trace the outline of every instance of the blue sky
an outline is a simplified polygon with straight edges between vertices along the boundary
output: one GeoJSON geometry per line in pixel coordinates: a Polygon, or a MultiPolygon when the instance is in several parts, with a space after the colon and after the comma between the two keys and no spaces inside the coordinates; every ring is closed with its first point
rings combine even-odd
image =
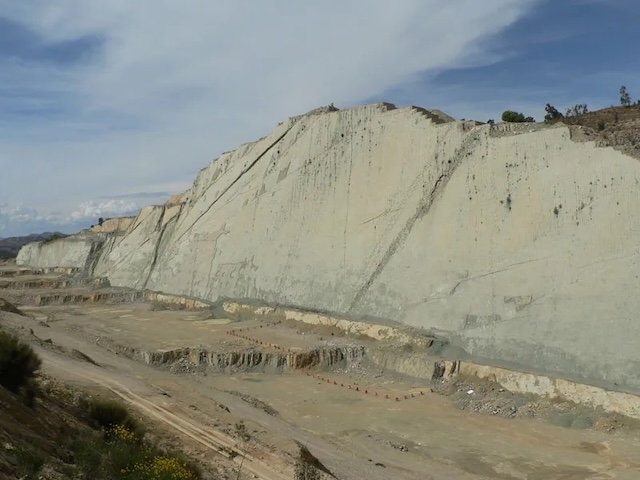
{"type": "Polygon", "coordinates": [[[618,87],[624,83],[634,99],[640,98],[640,66],[634,46],[640,44],[640,3],[636,0],[431,0],[333,0],[309,2],[231,0],[175,2],[108,0],[93,3],[82,0],[0,0],[0,237],[50,230],[72,232],[96,222],[97,218],[135,213],[143,204],[163,202],[167,196],[187,189],[198,170],[222,152],[266,134],[282,119],[331,102],[343,107],[383,100],[402,105],[414,104],[442,110],[458,118],[499,119],[503,109],[516,109],[541,120],[547,101],[562,110],[576,103],[587,103],[592,110],[618,103],[618,87]]]}
{"type": "Polygon", "coordinates": [[[554,0],[540,2],[492,41],[498,61],[482,65],[447,69],[430,75],[426,73],[411,85],[399,85],[380,95],[373,96],[373,100],[386,99],[400,103],[417,103],[437,107],[458,118],[471,118],[482,121],[492,118],[498,120],[505,109],[519,110],[542,121],[545,103],[551,103],[562,111],[578,103],[587,103],[591,110],[618,104],[618,92],[621,85],[626,85],[634,99],[640,98],[640,66],[633,47],[640,44],[640,2],[635,0],[554,0]]]}

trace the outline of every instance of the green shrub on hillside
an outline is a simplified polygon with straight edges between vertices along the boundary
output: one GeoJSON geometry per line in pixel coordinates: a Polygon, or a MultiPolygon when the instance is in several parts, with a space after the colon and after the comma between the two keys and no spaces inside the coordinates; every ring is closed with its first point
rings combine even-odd
{"type": "Polygon", "coordinates": [[[48,238],[42,241],[42,244],[47,244],[59,239],[65,238],[65,236],[61,234],[57,233],[55,233],[48,238]]]}
{"type": "Polygon", "coordinates": [[[15,455],[19,471],[21,475],[20,478],[26,480],[35,480],[41,478],[43,478],[38,475],[42,469],[46,461],[46,454],[43,452],[37,449],[26,447],[15,448],[15,455]]]}
{"type": "Polygon", "coordinates": [[[0,384],[9,390],[14,392],[18,392],[20,388],[29,385],[41,365],[41,360],[36,354],[30,346],[22,342],[15,336],[6,332],[0,331],[0,384]]]}
{"type": "Polygon", "coordinates": [[[102,428],[108,431],[120,426],[125,427],[128,431],[132,432],[138,436],[142,436],[143,432],[143,428],[137,420],[131,416],[127,408],[117,401],[97,399],[90,399],[85,406],[90,420],[94,427],[98,428],[102,428]]]}
{"type": "Polygon", "coordinates": [[[153,444],[144,440],[141,427],[124,406],[113,400],[91,399],[84,405],[93,424],[99,431],[86,432],[74,440],[71,446],[77,466],[85,478],[96,480],[197,480],[202,477],[198,468],[178,454],[162,450],[153,444]]]}
{"type": "Polygon", "coordinates": [[[507,122],[519,123],[526,122],[535,122],[534,118],[529,116],[525,117],[523,113],[513,111],[509,110],[505,110],[502,115],[502,121],[507,122]]]}
{"type": "Polygon", "coordinates": [[[567,109],[565,116],[567,117],[578,116],[583,115],[589,112],[587,104],[577,104],[572,107],[567,109]]]}

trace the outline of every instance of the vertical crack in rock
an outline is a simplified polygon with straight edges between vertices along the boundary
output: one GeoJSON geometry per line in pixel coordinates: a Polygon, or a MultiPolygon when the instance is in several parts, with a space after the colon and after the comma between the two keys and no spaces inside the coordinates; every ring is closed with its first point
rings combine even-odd
{"type": "Polygon", "coordinates": [[[104,243],[104,241],[96,241],[91,243],[90,251],[85,262],[85,264],[81,273],[81,277],[92,277],[96,265],[101,255],[104,243]]]}
{"type": "Polygon", "coordinates": [[[404,242],[409,235],[417,221],[425,215],[426,215],[435,201],[442,193],[452,175],[463,159],[467,155],[472,151],[479,139],[478,133],[473,133],[463,141],[461,146],[454,152],[453,156],[446,164],[444,172],[438,177],[429,193],[425,193],[420,201],[414,214],[400,231],[396,237],[391,243],[380,261],[366,282],[354,297],[348,311],[351,314],[364,297],[373,283],[380,275],[395,253],[404,242]]]}
{"type": "Polygon", "coordinates": [[[146,289],[148,283],[157,262],[159,251],[160,245],[165,231],[167,227],[175,218],[173,218],[163,225],[163,222],[166,210],[166,205],[162,207],[162,211],[160,214],[156,228],[157,232],[159,229],[159,235],[154,247],[154,251],[151,264],[149,270],[147,277],[142,285],[142,289],[146,289]]]}
{"type": "Polygon", "coordinates": [[[196,223],[213,208],[213,207],[236,183],[245,175],[276,145],[289,133],[296,124],[294,123],[281,135],[274,141],[249,165],[214,199],[206,210],[196,218],[193,222],[175,241],[179,241],[183,236],[187,234],[196,223]]]}

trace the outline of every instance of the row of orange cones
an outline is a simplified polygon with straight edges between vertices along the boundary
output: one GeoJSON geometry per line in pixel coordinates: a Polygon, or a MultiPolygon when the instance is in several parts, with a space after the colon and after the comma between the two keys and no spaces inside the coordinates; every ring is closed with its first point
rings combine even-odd
{"type": "MultiPolygon", "coordinates": [[[[365,394],[374,396],[379,398],[383,398],[389,400],[393,400],[397,401],[406,400],[413,398],[417,395],[413,393],[400,396],[391,396],[388,394],[383,395],[385,396],[378,395],[378,393],[374,391],[370,391],[365,389],[362,389],[358,386],[353,386],[349,384],[339,383],[337,381],[326,378],[319,375],[316,375],[310,372],[306,372],[306,375],[322,381],[325,383],[347,388],[353,390],[361,392],[365,394]]],[[[424,391],[420,391],[419,395],[424,395],[424,391]]]]}
{"type": "MultiPolygon", "coordinates": [[[[282,347],[276,344],[266,342],[244,335],[242,335],[239,333],[247,330],[251,330],[264,327],[262,325],[254,327],[250,327],[243,329],[236,330],[232,330],[225,332],[229,335],[233,336],[264,346],[273,348],[277,350],[293,353],[293,350],[282,347]]],[[[281,322],[275,322],[264,325],[267,327],[275,325],[281,322]]]]}
{"type": "MultiPolygon", "coordinates": [[[[228,334],[260,345],[272,347],[277,350],[286,351],[292,353],[294,352],[290,349],[286,349],[276,344],[267,343],[245,335],[241,335],[240,332],[253,329],[261,328],[264,326],[260,325],[259,327],[251,327],[239,330],[232,330],[225,332],[228,334]]],[[[416,396],[417,395],[413,393],[400,396],[391,396],[387,394],[380,397],[376,391],[362,390],[358,386],[346,384],[346,387],[351,390],[360,391],[365,394],[385,399],[398,401],[407,400],[416,396]]],[[[338,385],[337,382],[318,375],[313,374],[309,372],[305,372],[307,376],[315,378],[329,384],[338,385]]],[[[266,325],[268,327],[281,322],[274,322],[266,325]]],[[[340,387],[345,387],[345,383],[340,383],[340,387]]],[[[424,391],[420,391],[420,395],[424,395],[424,391]]]]}

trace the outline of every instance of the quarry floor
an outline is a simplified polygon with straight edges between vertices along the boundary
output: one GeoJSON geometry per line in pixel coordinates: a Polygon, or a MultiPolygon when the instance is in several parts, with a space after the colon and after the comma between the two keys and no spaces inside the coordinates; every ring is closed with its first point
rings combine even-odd
{"type": "MultiPolygon", "coordinates": [[[[283,479],[301,478],[376,479],[565,479],[640,479],[640,430],[634,422],[604,415],[585,425],[573,420],[568,428],[536,417],[495,415],[496,405],[505,410],[509,393],[469,379],[445,387],[387,372],[359,356],[297,368],[279,369],[254,356],[258,353],[284,356],[307,352],[352,351],[376,347],[376,341],[350,337],[336,330],[255,319],[239,321],[204,310],[188,311],[140,301],[125,302],[127,295],[94,295],[118,290],[73,286],[73,298],[64,299],[68,288],[10,283],[30,276],[11,277],[11,268],[5,267],[0,297],[16,302],[27,317],[0,311],[0,326],[17,332],[42,355],[44,373],[68,384],[101,395],[117,397],[128,403],[149,423],[220,478],[238,478],[283,479]],[[173,352],[187,348],[231,358],[248,357],[224,369],[190,364],[184,356],[152,357],[153,352],[173,352]],[[297,443],[303,444],[333,476],[317,472],[316,476],[294,477],[297,443]],[[55,295],[56,301],[38,306],[32,290],[55,295]]],[[[566,418],[580,419],[583,413],[579,408],[563,410],[566,418]]],[[[60,280],[56,275],[34,276],[35,280],[60,280]]]]}

